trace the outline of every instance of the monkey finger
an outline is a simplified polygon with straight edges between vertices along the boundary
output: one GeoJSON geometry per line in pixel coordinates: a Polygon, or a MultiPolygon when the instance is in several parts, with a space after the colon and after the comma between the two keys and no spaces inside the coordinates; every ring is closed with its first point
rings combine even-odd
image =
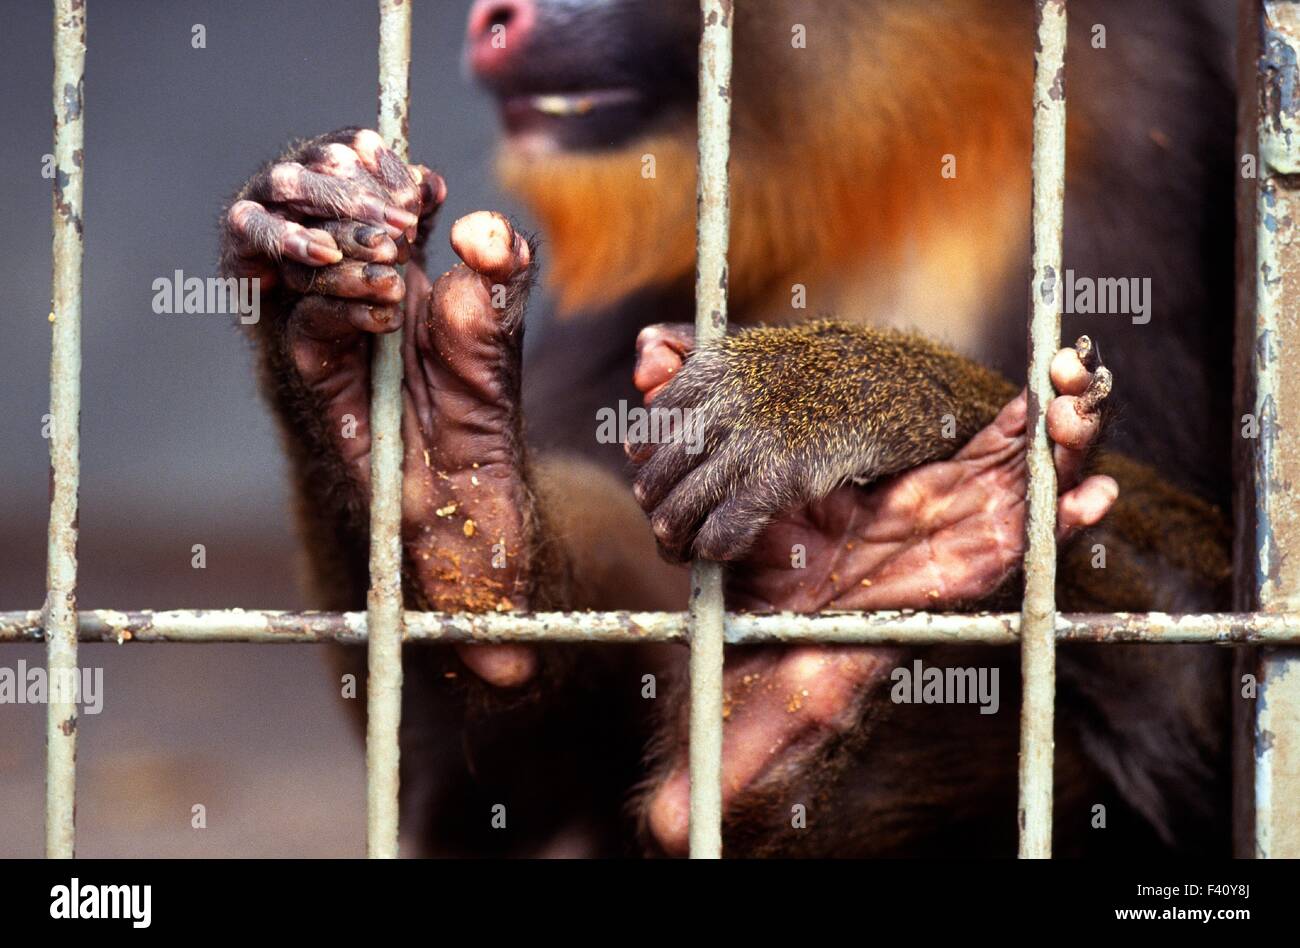
{"type": "Polygon", "coordinates": [[[694,349],[694,328],[688,324],[659,324],[645,327],[639,334],[636,341],[637,359],[634,375],[634,384],[643,395],[645,404],[649,405],[662,388],[672,379],[684,363],[686,356],[694,349]]]}
{"type": "Polygon", "coordinates": [[[300,163],[311,170],[336,177],[351,179],[357,179],[367,174],[354,150],[345,144],[336,142],[319,141],[310,144],[297,156],[300,163]]]}
{"type": "MultiPolygon", "coordinates": [[[[704,460],[704,452],[689,452],[684,443],[654,443],[652,454],[636,474],[633,483],[633,495],[644,511],[651,514],[679,483],[704,460]]],[[[652,442],[646,441],[632,442],[631,450],[639,451],[652,442]]]]}
{"type": "Polygon", "coordinates": [[[445,180],[439,173],[422,164],[411,166],[419,179],[420,199],[420,208],[419,215],[422,223],[438,211],[446,199],[447,191],[445,180]]]}
{"type": "Polygon", "coordinates": [[[747,553],[778,512],[775,502],[766,502],[751,495],[739,495],[727,499],[713,510],[700,528],[694,542],[694,555],[704,559],[723,562],[738,560],[747,553]]]}
{"type": "Polygon", "coordinates": [[[404,282],[396,269],[388,265],[352,260],[346,260],[333,266],[310,268],[295,264],[286,264],[283,269],[286,284],[293,290],[307,294],[315,294],[364,300],[381,305],[393,305],[401,302],[405,294],[404,282]]]}
{"type": "Polygon", "coordinates": [[[1082,395],[1090,383],[1092,375],[1084,365],[1076,348],[1071,347],[1058,350],[1051,361],[1049,372],[1052,384],[1059,395],[1082,395]]]}
{"type": "Polygon", "coordinates": [[[722,449],[683,478],[650,515],[651,528],[663,551],[676,559],[686,559],[693,555],[719,561],[737,558],[747,550],[778,509],[783,479],[775,470],[764,478],[761,488],[752,486],[736,491],[744,465],[742,458],[754,452],[733,442],[722,449]]]}
{"type": "Polygon", "coordinates": [[[241,200],[232,205],[227,213],[226,223],[233,241],[233,250],[238,257],[264,257],[274,260],[286,259],[310,266],[318,266],[338,263],[343,256],[333,237],[324,230],[310,229],[269,211],[258,202],[241,200]]]}
{"type": "Polygon", "coordinates": [[[532,261],[532,252],[527,240],[516,230],[505,216],[496,212],[478,211],[462,217],[453,224],[450,237],[452,247],[470,269],[478,273],[491,284],[507,284],[525,275],[532,261]]]}
{"type": "Polygon", "coordinates": [[[522,685],[532,678],[537,669],[537,656],[533,647],[516,644],[501,644],[497,645],[457,645],[456,652],[467,667],[486,682],[497,687],[507,688],[522,685]]]}
{"type": "Polygon", "coordinates": [[[1078,530],[1095,525],[1110,511],[1119,495],[1119,486],[1113,478],[1103,475],[1094,475],[1086,479],[1076,487],[1060,496],[1058,503],[1057,530],[1058,541],[1062,541],[1078,530]]]}
{"type": "Polygon", "coordinates": [[[385,263],[399,262],[399,251],[397,243],[380,226],[356,220],[331,220],[320,221],[317,227],[331,236],[344,255],[352,259],[368,262],[385,263]]]}
{"type": "Polygon", "coordinates": [[[294,308],[292,316],[292,331],[317,340],[335,339],[359,332],[370,333],[388,333],[400,328],[403,320],[400,306],[376,306],[332,296],[310,295],[302,298],[294,308]]]}
{"type": "Polygon", "coordinates": [[[446,198],[447,188],[444,180],[440,175],[423,165],[415,165],[414,169],[421,179],[420,186],[420,201],[419,220],[415,242],[418,246],[424,244],[432,232],[437,211],[440,209],[446,198]]]}
{"type": "Polygon", "coordinates": [[[1058,446],[1074,451],[1083,451],[1090,446],[1100,431],[1102,422],[1101,413],[1090,409],[1083,396],[1063,395],[1053,399],[1047,411],[1047,429],[1049,438],[1058,446]]]}
{"type": "MultiPolygon", "coordinates": [[[[369,160],[363,164],[361,157],[348,141],[333,140],[337,135],[309,144],[297,157],[309,170],[352,180],[361,187],[383,193],[391,202],[418,216],[421,214],[425,195],[416,168],[406,169],[391,151],[381,146],[368,153],[369,160]]],[[[403,233],[410,240],[416,239],[416,230],[408,227],[403,233]]]]}
{"type": "Polygon", "coordinates": [[[250,181],[249,193],[252,198],[265,203],[286,205],[309,216],[323,218],[354,218],[383,225],[394,239],[414,229],[418,221],[416,215],[389,201],[361,179],[346,179],[310,170],[298,162],[283,162],[272,166],[250,181]]]}
{"type": "Polygon", "coordinates": [[[415,171],[398,157],[387,145],[378,133],[369,129],[361,129],[356,131],[349,144],[364,168],[406,208],[418,212],[420,198],[419,179],[415,171]]]}
{"type": "Polygon", "coordinates": [[[629,461],[638,466],[645,464],[653,455],[658,446],[651,442],[637,442],[629,439],[623,443],[624,452],[629,461]]]}

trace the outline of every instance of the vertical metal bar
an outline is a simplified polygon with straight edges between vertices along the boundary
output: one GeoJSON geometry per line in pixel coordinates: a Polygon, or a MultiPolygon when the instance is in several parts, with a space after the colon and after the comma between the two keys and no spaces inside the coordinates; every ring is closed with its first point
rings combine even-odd
{"type": "MultiPolygon", "coordinates": [[[[700,0],[703,20],[699,66],[696,309],[696,334],[698,346],[719,340],[725,334],[727,318],[727,258],[730,216],[729,197],[730,112],[733,9],[732,0],[700,0]]],[[[690,808],[689,841],[691,858],[721,858],[721,782],[723,710],[723,649],[724,627],[723,574],[721,564],[699,561],[693,565],[690,610],[690,808]]]]}
{"type": "Polygon", "coordinates": [[[76,597],[78,516],[83,228],[83,84],[85,53],[85,0],[54,0],[54,75],[53,88],[55,176],[53,190],[53,243],[50,432],[52,490],[48,531],[47,588],[43,619],[47,634],[47,668],[51,686],[47,711],[46,851],[51,858],[72,858],[75,846],[76,692],[67,685],[76,680],[78,628],[76,597]]]}
{"type": "MultiPolygon", "coordinates": [[[[1242,95],[1250,98],[1241,136],[1257,166],[1243,183],[1243,232],[1238,305],[1238,392],[1242,413],[1253,417],[1258,428],[1252,437],[1248,418],[1242,418],[1249,530],[1238,532],[1238,574],[1250,578],[1241,592],[1261,610],[1278,613],[1300,605],[1300,509],[1291,486],[1300,482],[1300,445],[1292,434],[1300,425],[1300,392],[1293,379],[1300,366],[1300,186],[1300,103],[1295,94],[1300,75],[1300,9],[1295,2],[1256,0],[1244,22],[1244,52],[1250,56],[1249,71],[1243,71],[1242,95]]],[[[1300,856],[1300,742],[1300,648],[1267,648],[1251,663],[1258,683],[1249,747],[1254,753],[1243,761],[1246,773],[1253,769],[1253,844],[1245,851],[1271,858],[1300,856]]],[[[1251,812],[1238,813],[1237,828],[1251,829],[1251,812]]]]}
{"type": "Polygon", "coordinates": [[[1067,30],[1065,0],[1037,0],[1037,47],[1034,76],[1031,311],[1028,378],[1028,429],[1032,437],[1028,460],[1028,510],[1024,600],[1022,610],[1022,700],[1019,774],[1019,853],[1021,858],[1050,858],[1051,852],[1055,674],[1056,475],[1046,431],[1046,409],[1053,395],[1048,368],[1060,341],[1061,288],[1066,117],[1064,60],[1067,30]]]}
{"type": "MultiPolygon", "coordinates": [[[[367,855],[372,858],[395,858],[398,853],[399,735],[402,683],[402,600],[400,532],[402,467],[401,404],[402,375],[401,332],[377,337],[372,371],[371,436],[370,586],[367,601],[368,649],[367,782],[367,855]]],[[[380,0],[378,132],[403,161],[407,156],[411,7],[405,0],[380,0]]]]}

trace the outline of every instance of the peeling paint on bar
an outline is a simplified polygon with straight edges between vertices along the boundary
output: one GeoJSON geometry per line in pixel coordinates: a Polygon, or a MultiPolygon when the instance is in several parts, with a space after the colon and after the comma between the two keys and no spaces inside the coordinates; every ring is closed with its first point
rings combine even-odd
{"type": "Polygon", "coordinates": [[[1019,853],[1022,859],[1051,857],[1052,788],[1054,747],[1056,518],[1057,487],[1051,447],[1046,435],[1046,410],[1053,393],[1049,375],[1050,362],[1060,343],[1060,296],[1055,287],[1062,270],[1062,251],[1066,118],[1064,82],[1066,31],[1065,0],[1037,0],[1037,42],[1033,94],[1032,243],[1031,308],[1028,378],[1028,429],[1032,438],[1028,457],[1027,538],[1022,628],[1022,697],[1019,775],[1019,853]]]}
{"type": "MultiPolygon", "coordinates": [[[[402,596],[400,527],[402,482],[401,389],[402,379],[401,332],[378,336],[372,369],[371,432],[370,586],[367,600],[368,624],[375,632],[368,639],[367,734],[367,855],[372,858],[395,858],[398,854],[399,734],[402,680],[402,596]]],[[[378,132],[402,160],[407,158],[411,6],[406,0],[380,0],[378,132]]]]}
{"type": "MultiPolygon", "coordinates": [[[[717,341],[725,334],[727,321],[727,257],[730,219],[729,196],[730,110],[733,11],[731,0],[701,0],[702,29],[699,59],[696,308],[696,338],[701,346],[717,341]]],[[[689,848],[691,858],[721,858],[724,597],[722,565],[698,560],[693,566],[690,605],[691,650],[690,661],[691,684],[689,754],[690,792],[689,848]]]]}
{"type": "MultiPolygon", "coordinates": [[[[78,633],[76,597],[78,517],[83,227],[85,8],[84,0],[54,0],[54,66],[53,87],[55,175],[53,193],[52,349],[50,374],[51,458],[51,496],[48,533],[47,588],[43,623],[48,630],[47,666],[52,676],[70,674],[76,670],[78,633]]],[[[71,859],[75,851],[76,707],[72,696],[52,697],[47,707],[47,745],[45,826],[46,856],[71,859]]]]}
{"type": "MultiPolygon", "coordinates": [[[[1250,29],[1243,51],[1242,149],[1247,155],[1253,140],[1258,158],[1257,179],[1243,182],[1241,209],[1243,218],[1239,310],[1238,404],[1258,419],[1258,438],[1245,439],[1245,496],[1240,498],[1249,532],[1238,533],[1237,570],[1249,587],[1238,591],[1241,604],[1266,611],[1295,611],[1300,603],[1300,509],[1293,485],[1300,483],[1300,391],[1293,381],[1300,362],[1300,193],[1295,177],[1300,171],[1300,67],[1300,10],[1295,3],[1251,0],[1246,21],[1250,29]]],[[[1294,817],[1300,805],[1300,649],[1266,648],[1240,670],[1253,671],[1259,683],[1252,722],[1246,722],[1246,749],[1237,759],[1239,782],[1253,771],[1253,812],[1238,813],[1239,840],[1238,852],[1272,858],[1300,856],[1300,824],[1294,817]]],[[[1238,782],[1239,794],[1250,784],[1238,782]]]]}
{"type": "MultiPolygon", "coordinates": [[[[115,610],[93,610],[80,613],[80,641],[96,643],[193,643],[236,642],[302,644],[334,642],[361,645],[367,641],[367,613],[286,612],[231,609],[120,612],[115,610]]],[[[724,642],[736,645],[785,643],[896,644],[922,645],[961,644],[1012,645],[1019,641],[1020,615],[1015,613],[942,614],[918,612],[883,611],[870,613],[772,614],[725,614],[724,642]]],[[[405,613],[405,641],[453,643],[560,642],[602,643],[688,642],[688,612],[611,612],[497,613],[405,613]]],[[[1170,644],[1267,645],[1300,644],[1300,612],[1171,615],[1165,613],[1057,614],[1054,629],[1056,641],[1098,644],[1170,644]]],[[[0,643],[44,641],[41,611],[0,612],[0,643]]]]}

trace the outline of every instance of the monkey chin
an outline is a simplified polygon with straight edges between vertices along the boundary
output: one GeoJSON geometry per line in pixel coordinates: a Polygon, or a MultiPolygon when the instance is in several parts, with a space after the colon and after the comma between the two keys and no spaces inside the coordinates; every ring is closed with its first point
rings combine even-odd
{"type": "Polygon", "coordinates": [[[690,276],[695,264],[695,151],[678,136],[647,137],[621,148],[589,152],[557,150],[554,141],[539,143],[533,135],[510,136],[499,148],[495,165],[499,183],[526,205],[546,236],[548,260],[547,282],[561,316],[597,311],[644,288],[669,285],[690,276]]]}

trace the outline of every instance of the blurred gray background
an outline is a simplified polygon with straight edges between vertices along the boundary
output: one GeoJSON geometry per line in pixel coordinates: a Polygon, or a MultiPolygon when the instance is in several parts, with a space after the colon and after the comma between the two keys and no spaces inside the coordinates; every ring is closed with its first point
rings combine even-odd
{"type": "MultiPolygon", "coordinates": [[[[84,608],[301,607],[282,456],[269,415],[257,395],[249,348],[223,317],[154,315],[151,282],[178,269],[201,278],[215,273],[217,215],[228,195],[289,138],[375,122],[377,3],[366,0],[88,0],[88,50],[85,89],[85,270],[79,604],[84,608]],[[192,569],[190,548],[206,545],[207,569],[192,569]],[[191,48],[193,25],[206,27],[206,49],[191,48]]],[[[364,754],[320,646],[91,645],[82,647],[82,665],[104,668],[104,712],[79,721],[78,854],[86,856],[362,855],[364,831],[364,754]],[[190,829],[191,806],[206,806],[208,828],[190,829]]],[[[48,404],[51,195],[40,164],[51,147],[51,4],[42,0],[0,0],[0,115],[0,326],[0,610],[38,609],[43,598],[49,449],[40,429],[48,404]]],[[[449,266],[445,222],[481,206],[517,210],[493,189],[489,171],[496,122],[488,100],[464,79],[459,50],[469,0],[415,0],[410,154],[444,172],[451,188],[430,271],[449,266]]],[[[0,704],[0,858],[42,853],[44,707],[0,704]]],[[[0,667],[44,662],[38,646],[0,645],[0,667]]]]}

